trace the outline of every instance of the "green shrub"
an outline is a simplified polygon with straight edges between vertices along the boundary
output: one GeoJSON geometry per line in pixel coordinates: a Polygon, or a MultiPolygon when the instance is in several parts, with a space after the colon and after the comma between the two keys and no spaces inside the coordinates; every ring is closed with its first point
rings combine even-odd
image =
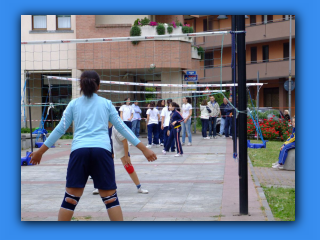
{"type": "Polygon", "coordinates": [[[167,29],[167,30],[170,35],[173,31],[173,27],[172,26],[168,26],[167,29]]]}
{"type": "MultiPolygon", "coordinates": [[[[130,31],[130,36],[141,36],[141,30],[139,26],[133,26],[130,31]]],[[[140,42],[138,41],[132,41],[133,46],[134,45],[136,45],[140,42]]]]}
{"type": "Polygon", "coordinates": [[[142,26],[147,25],[149,25],[150,21],[146,16],[145,18],[140,21],[140,22],[142,26]]]}
{"type": "Polygon", "coordinates": [[[156,28],[157,34],[160,35],[164,35],[165,33],[165,28],[163,24],[158,24],[158,26],[156,28]]]}
{"type": "Polygon", "coordinates": [[[139,24],[140,19],[139,18],[135,20],[133,25],[136,26],[140,25],[139,24]]]}
{"type": "MultiPolygon", "coordinates": [[[[21,133],[30,133],[30,128],[21,128],[21,133]]],[[[32,128],[32,132],[34,132],[36,129],[37,128],[32,128]]]]}
{"type": "Polygon", "coordinates": [[[198,47],[197,50],[198,50],[198,54],[201,58],[201,60],[204,60],[204,54],[205,52],[203,48],[202,47],[198,47]]]}
{"type": "MultiPolygon", "coordinates": [[[[151,93],[149,94],[145,94],[145,98],[146,96],[147,103],[153,100],[154,99],[156,99],[156,94],[151,93]]],[[[153,92],[156,91],[156,88],[152,87],[147,87],[146,86],[145,91],[149,92],[153,92]]]]}

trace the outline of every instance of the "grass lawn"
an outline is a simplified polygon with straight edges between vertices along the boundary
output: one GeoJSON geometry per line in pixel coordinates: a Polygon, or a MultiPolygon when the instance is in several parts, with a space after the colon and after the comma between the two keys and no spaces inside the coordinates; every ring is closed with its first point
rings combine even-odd
{"type": "Polygon", "coordinates": [[[268,187],[262,186],[267,199],[269,205],[274,216],[275,220],[282,221],[295,221],[295,189],[293,188],[270,187],[268,187]]]}
{"type": "MultiPolygon", "coordinates": [[[[277,161],[279,156],[280,148],[283,144],[283,142],[279,141],[268,141],[266,144],[266,148],[256,149],[254,149],[248,148],[248,153],[252,163],[254,167],[271,167],[272,163],[276,162],[277,161]]],[[[250,141],[253,143],[261,143],[261,141],[253,140],[250,141]]]]}

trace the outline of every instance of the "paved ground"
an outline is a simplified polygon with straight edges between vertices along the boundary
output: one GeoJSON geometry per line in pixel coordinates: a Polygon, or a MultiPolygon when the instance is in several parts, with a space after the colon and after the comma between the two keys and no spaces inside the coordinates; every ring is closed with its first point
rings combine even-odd
{"type": "Polygon", "coordinates": [[[260,184],[262,184],[266,186],[283,187],[295,188],[295,171],[288,171],[284,170],[274,169],[270,166],[269,168],[265,167],[254,167],[255,172],[258,177],[260,184]]]}
{"type": "MultiPolygon", "coordinates": [[[[262,221],[273,220],[273,217],[266,213],[263,207],[263,199],[257,190],[256,183],[252,181],[249,168],[248,186],[249,194],[249,216],[239,216],[239,187],[238,164],[232,157],[232,140],[223,138],[204,140],[198,135],[193,135],[193,146],[184,146],[184,156],[180,158],[175,158],[173,153],[166,155],[161,154],[162,148],[151,148],[158,155],[158,160],[152,163],[147,162],[136,147],[131,147],[132,162],[144,188],[149,189],[149,194],[138,194],[135,186],[120,162],[115,163],[116,178],[118,189],[118,194],[125,220],[130,221],[262,221]]],[[[64,193],[65,177],[71,146],[71,140],[59,140],[57,148],[51,149],[44,156],[41,164],[37,166],[27,166],[21,167],[21,221],[57,221],[57,215],[64,193]]],[[[85,221],[94,221],[109,220],[105,207],[98,195],[92,195],[93,185],[92,180],[89,179],[83,195],[75,211],[74,220],[85,221]]],[[[142,138],[142,142],[146,144],[146,138],[142,138]]],[[[21,156],[25,156],[25,151],[21,151],[21,156]]]]}

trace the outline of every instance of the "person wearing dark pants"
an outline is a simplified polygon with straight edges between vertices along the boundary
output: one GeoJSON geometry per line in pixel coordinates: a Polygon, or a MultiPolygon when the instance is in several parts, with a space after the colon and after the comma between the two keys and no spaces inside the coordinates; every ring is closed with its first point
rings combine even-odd
{"type": "Polygon", "coordinates": [[[202,126],[202,137],[205,139],[209,139],[211,138],[207,136],[207,132],[209,120],[209,115],[211,111],[208,105],[207,104],[207,100],[204,99],[201,104],[200,106],[201,116],[200,115],[202,126]]]}
{"type": "Polygon", "coordinates": [[[171,102],[169,106],[169,110],[173,111],[172,112],[170,116],[169,130],[167,131],[167,135],[169,135],[169,138],[166,145],[164,151],[163,149],[163,154],[166,154],[167,151],[169,151],[169,149],[173,140],[174,139],[175,139],[177,150],[177,155],[176,153],[175,157],[182,157],[183,153],[182,146],[180,141],[181,123],[184,120],[182,116],[178,110],[180,108],[178,104],[174,102],[171,102]]]}
{"type": "Polygon", "coordinates": [[[218,117],[220,113],[220,109],[219,104],[215,101],[215,97],[212,95],[211,97],[210,95],[210,100],[208,103],[208,105],[211,111],[211,113],[209,113],[209,137],[212,138],[216,139],[216,125],[217,117],[218,117]]]}
{"type": "Polygon", "coordinates": [[[155,108],[155,102],[151,102],[150,105],[150,109],[147,110],[147,120],[148,138],[148,143],[147,148],[151,148],[152,147],[152,143],[157,147],[159,147],[159,137],[158,124],[160,117],[159,111],[155,108]],[[153,136],[153,143],[152,140],[152,134],[153,136]]]}
{"type": "MultiPolygon", "coordinates": [[[[162,127],[162,126],[161,122],[162,124],[161,117],[158,123],[159,138],[159,142],[162,147],[164,144],[164,131],[162,127]]],[[[159,100],[157,104],[157,105],[156,109],[157,108],[161,116],[162,113],[163,108],[164,110],[165,104],[165,100],[159,100]]]]}
{"type": "MultiPolygon", "coordinates": [[[[162,109],[161,116],[161,129],[163,129],[164,135],[164,149],[166,145],[168,140],[169,135],[168,137],[167,133],[169,129],[170,119],[171,111],[169,110],[169,106],[172,101],[172,99],[167,99],[167,106],[166,106],[162,109]]],[[[175,152],[175,143],[176,142],[172,141],[171,146],[171,152],[175,152]]]]}
{"type": "Polygon", "coordinates": [[[232,134],[230,134],[230,129],[232,125],[231,126],[232,122],[232,111],[233,109],[230,103],[227,103],[224,109],[225,117],[226,115],[225,122],[224,130],[225,134],[225,137],[230,137],[228,136],[232,137],[232,134]]]}

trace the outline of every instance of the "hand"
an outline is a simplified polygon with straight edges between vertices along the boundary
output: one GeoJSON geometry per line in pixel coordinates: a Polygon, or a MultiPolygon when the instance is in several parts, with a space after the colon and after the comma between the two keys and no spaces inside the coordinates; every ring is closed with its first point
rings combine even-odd
{"type": "Polygon", "coordinates": [[[282,150],[284,146],[283,145],[280,149],[281,152],[282,150]]]}
{"type": "Polygon", "coordinates": [[[170,136],[170,131],[168,130],[167,132],[167,136],[170,136]]]}
{"type": "Polygon", "coordinates": [[[122,160],[124,163],[124,165],[128,165],[127,164],[131,165],[131,161],[129,156],[124,156],[122,159],[122,160]]]}
{"type": "Polygon", "coordinates": [[[43,154],[41,152],[37,151],[35,152],[34,152],[29,155],[31,158],[30,163],[35,165],[40,164],[41,159],[43,154]]]}
{"type": "Polygon", "coordinates": [[[161,130],[165,129],[164,128],[163,124],[162,126],[161,124],[161,130]]]}
{"type": "Polygon", "coordinates": [[[186,123],[188,119],[186,119],[185,118],[184,123],[186,123]]]}
{"type": "Polygon", "coordinates": [[[175,121],[171,124],[174,125],[176,124],[176,121],[175,121]]]}
{"type": "Polygon", "coordinates": [[[131,121],[132,120],[132,116],[131,118],[128,118],[128,121],[131,121]]]}
{"type": "Polygon", "coordinates": [[[147,148],[145,148],[145,150],[143,152],[144,156],[146,157],[149,162],[152,162],[156,160],[157,158],[156,154],[151,150],[147,148]]]}

